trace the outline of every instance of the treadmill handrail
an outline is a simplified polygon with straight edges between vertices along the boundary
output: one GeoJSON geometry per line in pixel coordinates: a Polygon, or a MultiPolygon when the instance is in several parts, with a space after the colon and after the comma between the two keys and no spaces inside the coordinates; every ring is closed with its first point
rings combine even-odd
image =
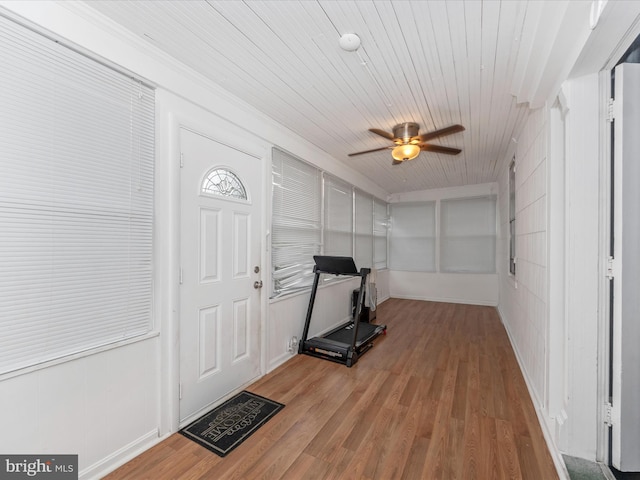
{"type": "Polygon", "coordinates": [[[356,308],[354,320],[353,333],[351,345],[354,349],[357,342],[357,337],[361,311],[364,298],[364,294],[366,283],[367,276],[370,270],[363,268],[361,271],[362,278],[358,296],[358,302],[356,308]],[[366,273],[362,272],[366,269],[366,273]]]}
{"type": "Polygon", "coordinates": [[[298,353],[302,353],[304,348],[304,344],[308,337],[309,328],[316,296],[320,275],[313,267],[315,272],[313,286],[312,285],[311,295],[304,326],[302,337],[299,343],[298,353]]]}

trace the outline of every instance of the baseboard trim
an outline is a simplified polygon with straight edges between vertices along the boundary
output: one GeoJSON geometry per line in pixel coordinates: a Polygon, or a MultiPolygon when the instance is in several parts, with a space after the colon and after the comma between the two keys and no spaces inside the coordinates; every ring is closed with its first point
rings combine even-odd
{"type": "Polygon", "coordinates": [[[164,436],[158,436],[158,429],[154,429],[99,461],[79,472],[79,480],[88,480],[99,479],[115,470],[142,453],[168,437],[171,433],[164,436]]]}
{"type": "Polygon", "coordinates": [[[442,297],[419,296],[401,295],[391,293],[391,298],[414,300],[427,301],[447,303],[464,304],[471,305],[488,306],[497,307],[496,303],[492,301],[480,300],[474,300],[458,298],[442,297]]]}
{"type": "Polygon", "coordinates": [[[561,453],[557,448],[547,424],[544,420],[544,413],[540,407],[541,403],[535,391],[532,387],[532,383],[527,371],[524,366],[520,353],[514,341],[510,330],[508,324],[504,321],[504,317],[499,307],[496,307],[501,322],[506,330],[513,352],[514,351],[520,370],[523,375],[527,389],[532,400],[538,421],[542,431],[545,442],[548,448],[557,471],[558,475],[561,480],[570,480],[569,474],[563,459],[561,453]]]}
{"type": "Polygon", "coordinates": [[[273,359],[269,363],[268,368],[266,374],[271,372],[285,363],[295,356],[297,354],[297,350],[296,352],[285,352],[273,359]]]}

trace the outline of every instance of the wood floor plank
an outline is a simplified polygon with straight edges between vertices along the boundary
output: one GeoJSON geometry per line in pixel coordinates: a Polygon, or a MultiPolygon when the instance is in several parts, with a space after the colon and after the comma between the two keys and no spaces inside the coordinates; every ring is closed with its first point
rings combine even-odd
{"type": "Polygon", "coordinates": [[[174,479],[306,479],[367,480],[382,479],[431,480],[558,479],[555,467],[545,443],[527,387],[503,326],[494,308],[412,300],[391,299],[378,306],[376,323],[387,323],[388,335],[376,339],[374,347],[351,368],[303,355],[296,356],[246,389],[285,404],[284,408],[225,458],[221,458],[179,434],[175,434],[105,477],[109,480],[174,479]]]}
{"type": "Polygon", "coordinates": [[[499,449],[497,441],[497,432],[495,419],[490,417],[482,417],[480,420],[480,438],[482,442],[480,469],[480,474],[479,478],[494,479],[498,480],[506,477],[503,474],[499,459],[499,449]]]}
{"type": "Polygon", "coordinates": [[[523,478],[521,471],[517,447],[511,423],[505,420],[497,419],[496,422],[497,442],[500,453],[499,459],[500,459],[501,470],[504,474],[506,478],[512,478],[519,479],[523,478]]]}
{"type": "Polygon", "coordinates": [[[518,457],[521,471],[525,480],[529,479],[531,480],[544,478],[542,475],[540,467],[536,458],[534,448],[531,439],[527,436],[518,436],[515,438],[518,452],[518,457]]]}
{"type": "Polygon", "coordinates": [[[454,418],[464,421],[466,414],[466,408],[468,400],[467,392],[469,380],[468,367],[468,362],[464,361],[458,363],[457,375],[455,388],[454,399],[451,415],[454,418]]]}
{"type": "Polygon", "coordinates": [[[445,459],[444,472],[444,478],[453,479],[463,478],[463,474],[465,462],[465,458],[464,451],[465,447],[464,443],[465,439],[464,433],[465,425],[464,419],[460,419],[453,417],[450,420],[448,435],[447,455],[445,459]]]}
{"type": "Polygon", "coordinates": [[[345,477],[344,473],[347,471],[348,466],[353,459],[355,452],[351,450],[339,447],[336,451],[333,459],[330,464],[331,464],[331,469],[327,472],[326,479],[329,480],[336,480],[341,479],[345,477]]]}
{"type": "Polygon", "coordinates": [[[426,453],[429,447],[429,438],[421,437],[415,436],[407,459],[403,467],[401,478],[401,480],[419,480],[423,478],[422,474],[426,457],[426,453]]]}
{"type": "Polygon", "coordinates": [[[305,449],[306,453],[328,461],[336,457],[348,442],[347,438],[359,422],[359,413],[371,409],[371,400],[374,395],[380,392],[380,388],[389,375],[385,372],[378,371],[367,384],[367,388],[361,391],[354,391],[352,395],[346,399],[342,407],[337,409],[332,417],[317,434],[305,449]]]}
{"type": "Polygon", "coordinates": [[[283,475],[284,478],[296,478],[308,480],[321,480],[326,478],[331,468],[330,464],[303,452],[294,462],[288,470],[283,475]]]}
{"type": "Polygon", "coordinates": [[[480,439],[480,415],[476,412],[470,412],[465,421],[464,428],[463,472],[462,478],[483,478],[481,474],[480,464],[485,455],[483,439],[480,439]]]}
{"type": "Polygon", "coordinates": [[[377,458],[377,465],[373,478],[386,480],[392,478],[400,478],[402,469],[408,457],[413,440],[415,436],[415,426],[417,422],[417,412],[406,407],[398,406],[393,413],[388,431],[380,445],[382,447],[377,458]]]}

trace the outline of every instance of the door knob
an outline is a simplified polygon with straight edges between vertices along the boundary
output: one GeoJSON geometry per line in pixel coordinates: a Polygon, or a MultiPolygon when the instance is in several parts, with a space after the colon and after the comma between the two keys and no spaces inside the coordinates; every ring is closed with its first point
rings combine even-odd
{"type": "Polygon", "coordinates": [[[259,289],[262,288],[263,284],[264,283],[260,280],[261,281],[255,281],[253,285],[255,289],[259,289]]]}

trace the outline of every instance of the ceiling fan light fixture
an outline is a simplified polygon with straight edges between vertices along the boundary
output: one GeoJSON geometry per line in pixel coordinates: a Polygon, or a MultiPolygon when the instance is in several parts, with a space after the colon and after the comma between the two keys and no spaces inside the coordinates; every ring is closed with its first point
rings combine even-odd
{"type": "Polygon", "coordinates": [[[421,151],[431,152],[450,155],[456,155],[462,152],[462,149],[431,144],[425,142],[441,137],[461,132],[465,130],[464,126],[456,124],[420,135],[418,134],[419,128],[419,124],[412,122],[405,122],[394,127],[392,133],[376,128],[369,128],[369,131],[375,134],[393,142],[395,146],[382,147],[348,154],[349,157],[357,155],[366,154],[391,149],[393,159],[392,166],[407,160],[411,160],[417,157],[421,151]]]}
{"type": "Polygon", "coordinates": [[[414,144],[404,144],[393,148],[392,153],[392,157],[396,160],[400,161],[411,160],[417,157],[421,150],[419,146],[414,144]]]}

